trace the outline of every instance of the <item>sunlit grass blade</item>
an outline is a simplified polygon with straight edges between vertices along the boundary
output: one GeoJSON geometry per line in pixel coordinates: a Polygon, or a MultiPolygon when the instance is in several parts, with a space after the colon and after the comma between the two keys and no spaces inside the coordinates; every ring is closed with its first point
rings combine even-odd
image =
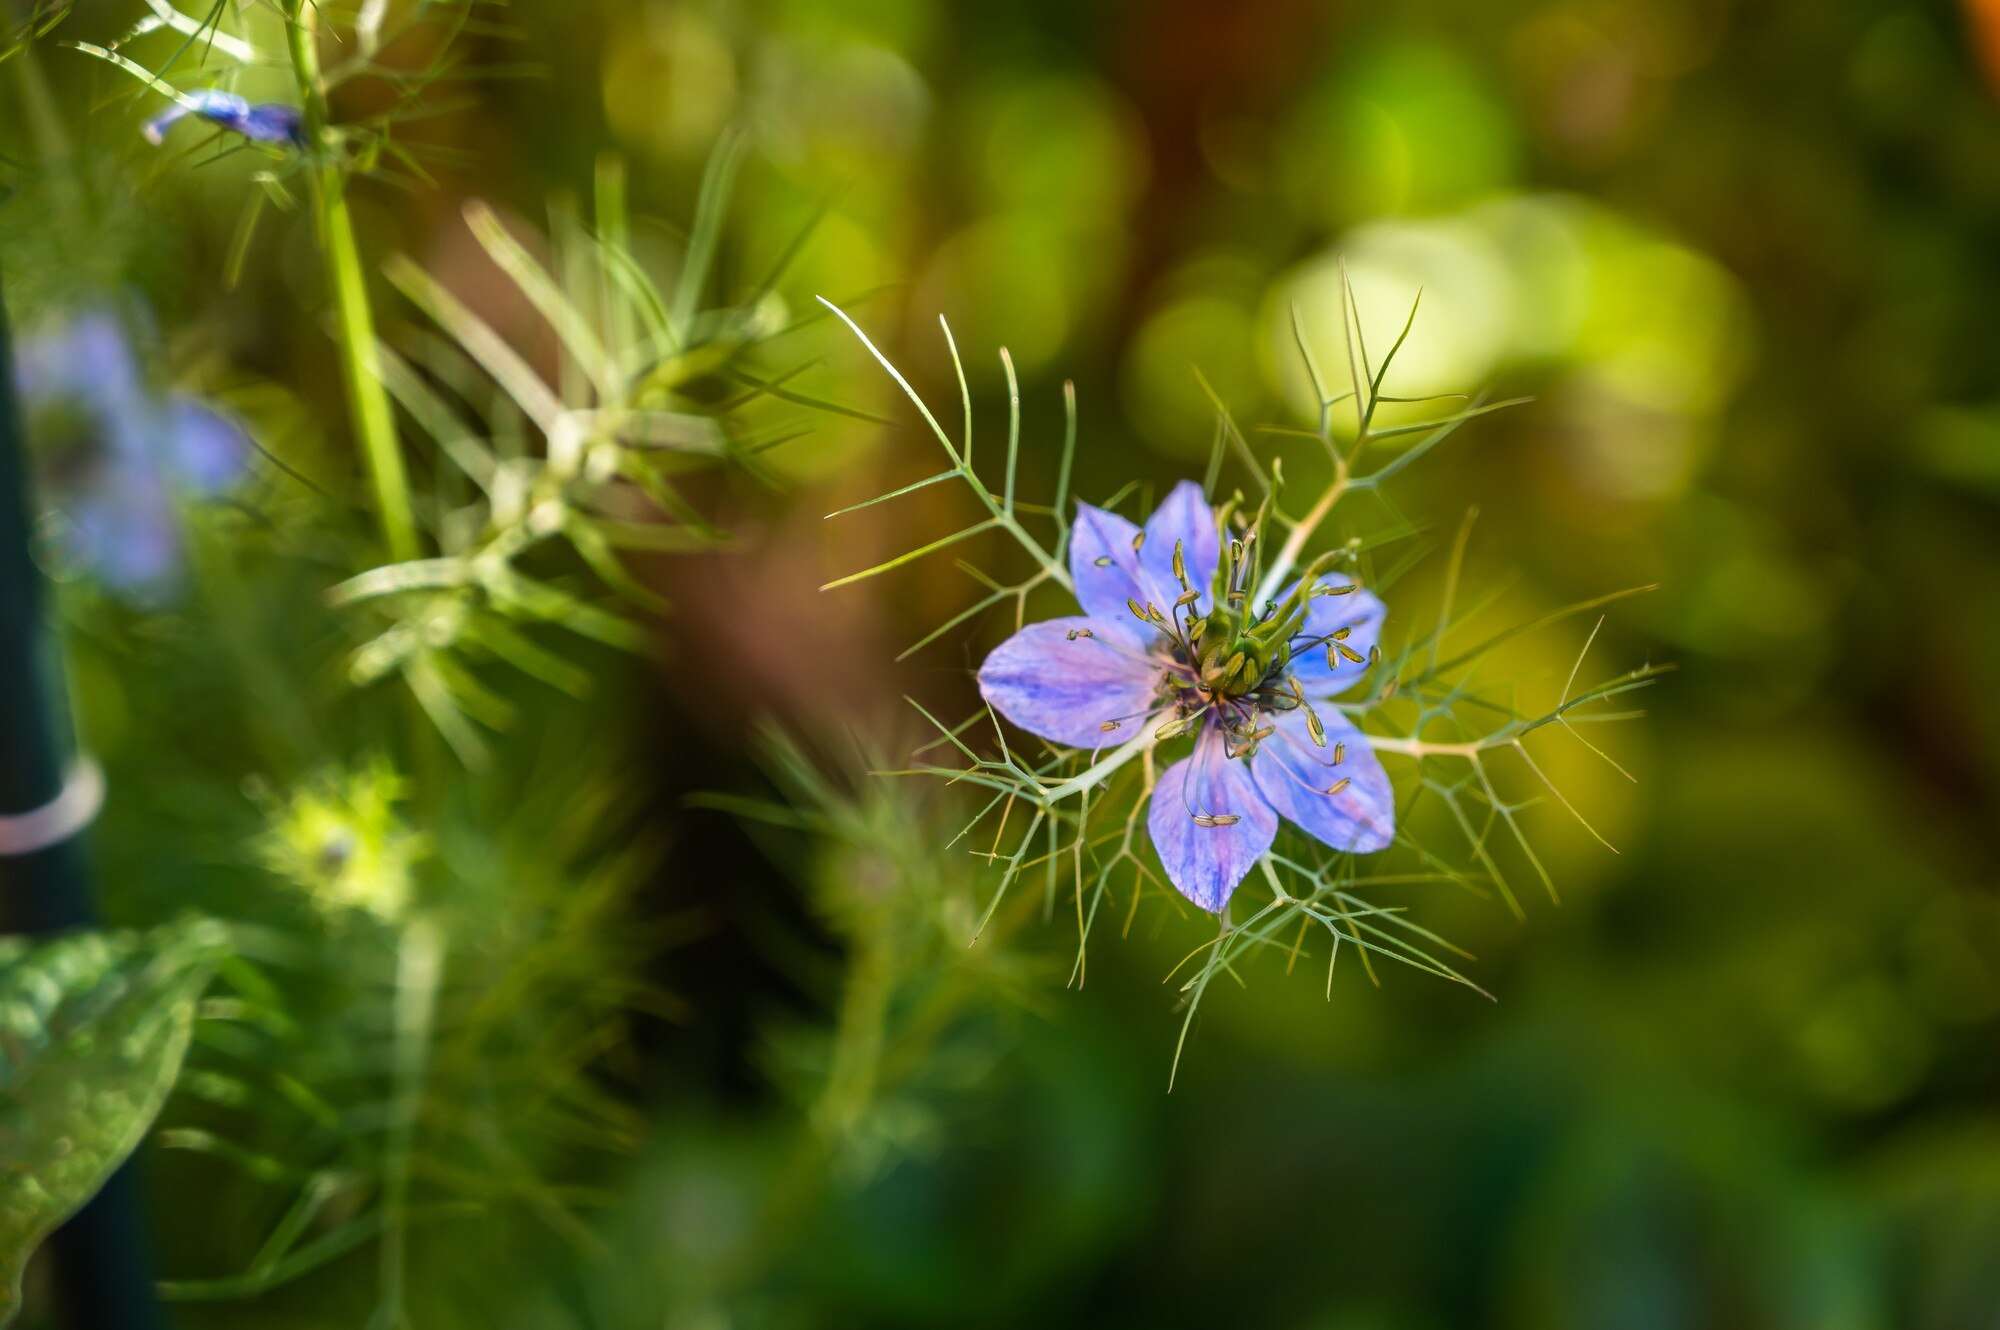
{"type": "Polygon", "coordinates": [[[911,483],[881,495],[834,510],[824,516],[829,519],[865,509],[912,493],[938,483],[958,478],[959,473],[955,470],[948,470],[911,483]]]}
{"type": "Polygon", "coordinates": [[[989,519],[866,569],[836,579],[822,585],[819,589],[825,591],[852,584],[884,573],[939,550],[961,542],[996,526],[995,520],[989,519]]]}
{"type": "Polygon", "coordinates": [[[562,344],[592,382],[600,400],[611,401],[622,398],[622,383],[607,351],[587,321],[551,275],[513,237],[486,203],[474,199],[463,207],[467,225],[489,257],[502,270],[554,330],[562,344]]]}
{"type": "Polygon", "coordinates": [[[388,278],[400,291],[450,334],[453,340],[490,375],[544,434],[554,434],[564,408],[559,399],[519,354],[486,323],[420,267],[402,256],[393,256],[383,267],[388,278]]]}
{"type": "Polygon", "coordinates": [[[682,267],[677,278],[669,319],[670,330],[678,345],[687,345],[694,315],[709,279],[735,175],[743,157],[745,142],[739,132],[726,131],[710,154],[696,201],[696,210],[682,267]]]}

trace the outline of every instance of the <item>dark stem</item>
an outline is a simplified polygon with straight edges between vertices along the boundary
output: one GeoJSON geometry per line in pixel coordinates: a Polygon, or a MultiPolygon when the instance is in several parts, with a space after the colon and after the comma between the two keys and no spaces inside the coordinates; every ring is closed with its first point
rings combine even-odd
{"type": "MultiPolygon", "coordinates": [[[[65,777],[67,733],[52,635],[46,630],[43,578],[31,558],[27,454],[17,403],[4,303],[0,303],[0,814],[19,814],[43,807],[60,793],[65,777]]],[[[146,1246],[146,1227],[132,1166],[128,1163],[49,1242],[57,1292],[66,1323],[78,1330],[158,1330],[166,1325],[155,1302],[146,1246]]],[[[26,856],[0,857],[0,902],[8,929],[37,935],[56,933],[95,922],[81,842],[73,838],[26,856]]]]}

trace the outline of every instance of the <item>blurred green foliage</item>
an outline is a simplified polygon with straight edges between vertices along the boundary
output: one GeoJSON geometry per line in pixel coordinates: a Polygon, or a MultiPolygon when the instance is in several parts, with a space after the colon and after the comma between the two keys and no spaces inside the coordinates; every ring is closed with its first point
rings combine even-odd
{"type": "MultiPolygon", "coordinates": [[[[2000,1307],[2000,484],[2000,356],[1991,342],[2000,182],[1991,6],[1928,0],[1442,0],[1399,8],[1338,3],[959,6],[932,0],[518,0],[464,40],[471,65],[535,64],[531,81],[468,82],[406,131],[435,180],[356,191],[365,247],[412,255],[510,337],[554,357],[460,219],[465,197],[534,220],[593,192],[601,150],[625,159],[640,259],[669,266],[716,138],[736,126],[750,144],[716,268],[725,300],[749,291],[822,211],[780,288],[799,391],[873,415],[899,405],[810,297],[853,308],[934,403],[957,394],[934,320],[948,314],[974,381],[982,440],[1005,437],[998,344],[1022,371],[1024,493],[1051,490],[1066,377],[1082,403],[1077,492],[1094,497],[1199,471],[1215,425],[1195,364],[1243,422],[1306,424],[1289,314],[1331,338],[1344,257],[1374,343],[1388,341],[1419,285],[1424,309],[1388,392],[1533,394],[1409,473],[1395,500],[1435,549],[1478,506],[1467,576],[1496,628],[1623,585],[1662,587],[1612,613],[1592,659],[1679,667],[1608,744],[1635,784],[1581,750],[1550,756],[1551,774],[1620,852],[1610,855],[1553,805],[1530,810],[1562,904],[1412,895],[1425,923],[1470,948],[1494,1005],[1416,976],[1346,970],[1265,961],[1208,997],[1173,1095],[1163,1094],[1178,1019],[1160,979],[1202,937],[1200,921],[1154,909],[1097,937],[1080,992],[1063,908],[965,949],[988,870],[946,804],[877,791],[842,753],[901,754],[924,738],[900,696],[964,715],[972,663],[1010,624],[891,659],[982,591],[943,562],[899,571],[887,592],[830,603],[809,588],[967,519],[965,498],[936,486],[870,524],[820,527],[818,515],[928,473],[916,433],[837,415],[766,459],[779,489],[731,472],[700,493],[754,540],[645,573],[677,606],[658,669],[594,659],[590,702],[523,693],[520,777],[398,813],[357,785],[405,726],[343,691],[338,621],[301,608],[364,561],[362,526],[274,469],[234,508],[197,515],[197,593],[174,614],[138,617],[72,587],[67,611],[79,712],[114,789],[96,845],[115,921],[149,925],[189,906],[265,925],[298,1028],[336,1031],[289,1111],[184,1094],[167,1124],[248,1157],[241,1182],[209,1151],[158,1150],[165,1274],[182,1283],[259,1271],[259,1251],[315,1177],[379,1169],[391,951],[366,911],[326,914],[299,896],[299,837],[341,812],[465,888],[445,917],[455,975],[439,1016],[435,1208],[413,1227],[410,1302],[422,1325],[1268,1324],[1325,1327],[1966,1327],[2000,1307]],[[845,993],[872,973],[890,1043],[918,1028],[903,1074],[859,1081],[845,993]],[[749,736],[772,713],[816,756],[775,763],[749,736]],[[565,1099],[528,1096],[539,1068],[561,1065],[565,1099]],[[598,881],[586,923],[563,916],[579,881],[598,881]],[[916,904],[878,928],[879,891],[916,904]],[[746,822],[745,800],[795,826],[746,822]]],[[[104,287],[139,287],[158,309],[173,378],[223,393],[285,465],[343,503],[357,493],[301,217],[268,210],[236,260],[257,165],[244,153],[145,149],[129,79],[47,44],[0,69],[0,269],[23,322],[104,287]]],[[[333,1251],[314,1272],[177,1309],[187,1326],[353,1326],[375,1305],[366,1255],[333,1251]]],[[[1554,702],[1589,622],[1519,639],[1492,668],[1534,706],[1554,702]]],[[[214,1074],[288,1065],[299,1033],[255,1026],[194,1057],[214,1074]]],[[[1389,639],[1422,633],[1444,571],[1441,547],[1398,587],[1389,639]]],[[[141,6],[81,5],[61,36],[115,38],[141,6]]],[[[305,1219],[301,1245],[366,1220],[375,1192],[305,1219]]],[[[392,99],[364,81],[334,113],[361,119],[392,99]]]]}

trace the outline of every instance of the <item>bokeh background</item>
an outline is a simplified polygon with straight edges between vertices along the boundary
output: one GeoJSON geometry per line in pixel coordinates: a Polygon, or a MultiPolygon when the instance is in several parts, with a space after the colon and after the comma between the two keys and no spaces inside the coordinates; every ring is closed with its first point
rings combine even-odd
{"type": "MultiPolygon", "coordinates": [[[[856,971],[855,884],[938,874],[979,899],[980,865],[949,839],[951,796],[877,793],[850,748],[902,757],[923,732],[902,696],[966,714],[970,664],[1006,627],[992,621],[896,665],[894,654],[979,593],[945,558],[835,593],[819,583],[951,529],[972,510],[945,486],[831,525],[820,515],[935,469],[908,407],[829,322],[798,335],[812,393],[897,419],[896,429],[832,416],[771,458],[780,485],[718,484],[742,548],[657,570],[676,609],[659,665],[603,665],[614,683],[586,711],[551,718],[522,801],[584,766],[616,771],[624,816],[661,851],[621,910],[673,942],[648,964],[667,1001],[632,1023],[611,1074],[635,1117],[621,1149],[591,1163],[587,1233],[443,1220],[420,1236],[424,1323],[532,1326],[1081,1324],[1426,1327],[1966,1327],[2000,1325],[2000,357],[2000,7],[1977,0],[1438,0],[1406,4],[517,1],[463,40],[475,64],[531,67],[453,90],[464,100],[417,127],[436,182],[359,195],[365,245],[415,254],[503,324],[517,310],[458,219],[476,195],[530,227],[614,152],[669,249],[717,137],[740,129],[749,151],[724,234],[723,285],[748,283],[824,208],[781,291],[795,313],[818,293],[845,303],[937,403],[955,392],[935,318],[952,320],[988,440],[1002,437],[1001,344],[1021,369],[1028,482],[1053,475],[1065,378],[1081,401],[1083,495],[1200,473],[1215,425],[1195,364],[1243,421],[1305,422],[1287,312],[1334,339],[1343,257],[1375,345],[1424,297],[1396,383],[1404,393],[1481,389],[1534,401],[1475,424],[1400,480],[1395,499],[1431,549],[1392,607],[1391,635],[1435,615],[1444,546],[1476,506],[1465,580],[1496,628],[1608,590],[1659,584],[1611,610],[1583,677],[1665,660],[1677,668],[1605,742],[1633,783],[1556,735],[1546,762],[1616,854],[1551,805],[1525,813],[1562,900],[1524,876],[1525,919],[1462,893],[1413,894],[1418,918],[1467,948],[1493,1003],[1415,973],[1270,963],[1210,992],[1168,1095],[1179,1016],[1165,975],[1205,927],[1159,900],[1092,937],[1087,984],[1069,986],[1076,932],[1062,911],[979,948],[925,943],[965,991],[901,1077],[843,1119],[839,1157],[802,1184],[793,1145],[813,1107],[797,1086],[856,971]],[[805,802],[757,736],[772,719],[834,776],[858,840],[760,826],[701,793],[805,802]]],[[[303,221],[277,216],[233,259],[250,166],[171,169],[137,141],[131,89],[116,73],[53,49],[39,63],[104,206],[90,229],[34,228],[13,200],[6,277],[17,314],[89,279],[145,291],[179,367],[256,407],[273,447],[305,466],[345,447],[303,221]]],[[[78,707],[121,787],[98,844],[111,910],[124,921],[270,890],[244,845],[261,815],[242,782],[282,742],[210,694],[220,599],[75,644],[78,707]]],[[[254,1251],[274,1203],[215,1185],[213,1158],[154,1157],[165,1274],[224,1274],[254,1251]]],[[[185,1325],[358,1325],[371,1264],[361,1253],[253,1298],[182,1305],[185,1325]]],[[[1495,676],[1551,703],[1595,616],[1527,637],[1495,676]]],[[[280,623],[298,582],[224,591],[280,623]]],[[[135,15],[87,3],[74,35],[115,34],[135,15]]]]}

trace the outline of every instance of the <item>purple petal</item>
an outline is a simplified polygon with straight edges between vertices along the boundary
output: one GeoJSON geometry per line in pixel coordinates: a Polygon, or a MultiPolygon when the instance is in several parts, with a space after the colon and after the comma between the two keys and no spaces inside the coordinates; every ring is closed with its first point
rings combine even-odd
{"type": "Polygon", "coordinates": [[[1154,512],[1145,525],[1145,539],[1140,551],[1140,578],[1157,595],[1176,597],[1181,593],[1173,571],[1173,557],[1176,541],[1181,544],[1190,586],[1202,594],[1196,609],[1204,615],[1210,607],[1212,582],[1219,559],[1220,543],[1213,512],[1195,481],[1181,481],[1154,512]]]}
{"type": "Polygon", "coordinates": [[[194,113],[190,107],[177,103],[147,120],[141,125],[141,133],[148,142],[156,146],[161,145],[169,129],[175,124],[194,113]]]}
{"type": "Polygon", "coordinates": [[[136,474],[122,474],[75,503],[69,514],[68,539],[75,557],[110,590],[138,599],[155,600],[176,580],[182,564],[182,542],[171,499],[155,480],[136,474]]]}
{"type": "Polygon", "coordinates": [[[203,89],[188,92],[173,106],[147,121],[142,127],[142,133],[149,142],[157,145],[162,142],[168,129],[183,118],[193,115],[225,127],[234,128],[239,121],[250,113],[250,103],[238,94],[216,89],[203,89]]]}
{"type": "MultiPolygon", "coordinates": [[[[1366,589],[1339,596],[1316,596],[1309,601],[1306,622],[1300,635],[1294,639],[1295,656],[1289,668],[1307,694],[1316,697],[1332,696],[1354,685],[1368,669],[1368,660],[1379,640],[1386,610],[1382,601],[1366,589]],[[1351,631],[1341,642],[1363,660],[1355,663],[1335,650],[1333,665],[1328,664],[1330,634],[1345,628],[1351,631]]],[[[1322,586],[1347,586],[1351,581],[1338,572],[1320,577],[1322,586]]],[[[1291,594],[1289,586],[1280,599],[1291,594]]]]}
{"type": "Polygon", "coordinates": [[[268,103],[256,105],[231,126],[248,139],[261,142],[299,144],[304,140],[302,114],[299,108],[283,104],[268,103]]]}
{"type": "Polygon", "coordinates": [[[1158,687],[1162,674],[1161,664],[1138,644],[1136,622],[1130,631],[1116,622],[1082,617],[1066,617],[1029,625],[989,653],[978,674],[981,695],[1002,715],[1021,728],[1055,743],[1089,749],[1114,745],[1140,732],[1146,716],[1163,704],[1158,687]],[[1118,721],[1119,729],[1105,732],[1103,724],[1118,721]]]}
{"type": "Polygon", "coordinates": [[[182,100],[144,123],[142,133],[151,144],[159,145],[173,125],[191,114],[255,141],[275,143],[299,143],[302,138],[302,117],[299,108],[277,103],[253,105],[240,95],[216,88],[188,92],[182,100]]]}
{"type": "Polygon", "coordinates": [[[1185,897],[1204,910],[1219,913],[1240,881],[1271,846],[1277,830],[1277,815],[1260,793],[1245,762],[1227,759],[1222,735],[1211,725],[1204,725],[1193,755],[1169,767],[1157,781],[1148,814],[1149,832],[1170,880],[1185,897]],[[1195,815],[1235,816],[1236,822],[1224,825],[1204,825],[1195,815]]]}
{"type": "Polygon", "coordinates": [[[22,340],[16,355],[16,380],[25,402],[32,410],[66,400],[76,401],[111,416],[127,409],[140,397],[140,374],[125,327],[116,314],[100,309],[85,312],[49,330],[22,340]]]}
{"type": "Polygon", "coordinates": [[[1362,732],[1337,710],[1321,709],[1327,746],[1313,744],[1303,709],[1275,715],[1270,721],[1276,732],[1264,740],[1250,763],[1258,789],[1278,813],[1335,849],[1363,853],[1381,850],[1394,838],[1395,813],[1393,788],[1362,732]],[[1344,779],[1348,782],[1335,794],[1325,793],[1344,779]],[[1343,759],[1335,764],[1336,751],[1343,759]]]}
{"type": "Polygon", "coordinates": [[[192,398],[178,395],[169,403],[162,459],[171,474],[186,489],[202,496],[216,495],[230,487],[243,473],[251,450],[247,434],[235,420],[192,398]]]}
{"type": "Polygon", "coordinates": [[[1087,616],[1137,626],[1127,606],[1128,599],[1144,603],[1157,598],[1144,589],[1135,542],[1141,530],[1125,518],[1081,502],[1070,536],[1069,564],[1076,597],[1087,616]]]}

